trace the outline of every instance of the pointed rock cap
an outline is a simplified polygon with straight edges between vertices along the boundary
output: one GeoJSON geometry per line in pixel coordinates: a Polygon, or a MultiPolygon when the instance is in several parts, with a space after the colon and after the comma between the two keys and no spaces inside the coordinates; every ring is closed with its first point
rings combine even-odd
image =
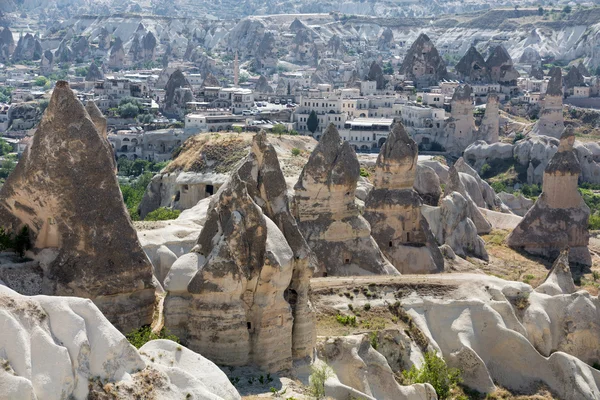
{"type": "Polygon", "coordinates": [[[592,76],[591,75],[589,71],[583,63],[581,60],[577,66],[577,68],[581,75],[582,75],[586,77],[592,76]]]}
{"type": "Polygon", "coordinates": [[[413,187],[416,174],[418,157],[418,147],[415,141],[409,136],[401,122],[396,122],[381,149],[376,163],[374,185],[379,188],[396,189],[408,189],[413,187]]]}
{"type": "Polygon", "coordinates": [[[569,264],[569,248],[563,250],[555,261],[550,271],[545,280],[535,291],[539,293],[543,293],[549,295],[571,294],[576,292],[576,288],[572,276],[569,264]]]}
{"type": "Polygon", "coordinates": [[[530,76],[536,79],[543,79],[544,75],[544,73],[541,67],[535,66],[531,67],[530,76]]]}
{"type": "Polygon", "coordinates": [[[415,141],[409,136],[401,122],[395,122],[386,141],[382,147],[378,157],[376,166],[382,166],[391,163],[416,165],[418,157],[418,147],[415,141]]]}
{"type": "Polygon", "coordinates": [[[104,79],[104,75],[100,69],[96,64],[95,62],[92,62],[89,68],[88,73],[86,76],[85,80],[89,82],[91,81],[95,81],[104,79]]]}
{"type": "Polygon", "coordinates": [[[343,185],[356,186],[358,178],[360,175],[360,165],[355,152],[348,142],[341,143],[341,138],[334,124],[330,124],[325,131],[318,144],[311,154],[308,161],[300,175],[298,182],[295,187],[297,191],[305,189],[304,183],[315,184],[324,184],[328,186],[335,185],[343,185]]]}
{"type": "MultiPolygon", "coordinates": [[[[491,104],[495,103],[495,104],[499,103],[499,97],[497,93],[489,93],[487,97],[487,103],[485,104],[491,104]]],[[[487,112],[487,107],[486,110],[487,112]]]]}
{"type": "Polygon", "coordinates": [[[468,75],[472,67],[473,62],[477,62],[481,67],[485,67],[485,61],[483,57],[479,51],[472,45],[469,49],[457,64],[455,68],[457,72],[464,73],[462,74],[468,75]]]}
{"type": "Polygon", "coordinates": [[[306,29],[306,25],[301,21],[297,18],[295,18],[293,22],[291,24],[289,28],[289,30],[294,32],[300,30],[306,29]]]}
{"type": "Polygon", "coordinates": [[[513,61],[506,49],[501,45],[497,45],[494,49],[490,56],[486,62],[489,68],[490,67],[500,66],[506,63],[512,65],[513,61]]]}
{"type": "Polygon", "coordinates": [[[555,96],[563,96],[562,79],[562,71],[560,67],[555,67],[550,70],[549,75],[550,73],[550,78],[547,89],[546,95],[555,96]]]}
{"type": "Polygon", "coordinates": [[[202,87],[217,87],[221,86],[220,82],[219,81],[212,73],[208,73],[202,83],[202,87]]]}
{"type": "Polygon", "coordinates": [[[94,101],[90,100],[86,102],[86,110],[99,133],[105,138],[107,138],[107,120],[99,109],[94,101]]]}
{"type": "Polygon", "coordinates": [[[472,99],[471,100],[472,89],[470,85],[466,84],[467,85],[460,86],[455,89],[452,99],[452,102],[459,101],[471,101],[472,99]]]}
{"type": "Polygon", "coordinates": [[[557,152],[552,158],[545,169],[545,173],[555,173],[559,172],[563,174],[580,175],[582,171],[581,166],[575,154],[574,147],[575,136],[573,128],[570,127],[565,129],[560,139],[560,144],[557,152]]]}

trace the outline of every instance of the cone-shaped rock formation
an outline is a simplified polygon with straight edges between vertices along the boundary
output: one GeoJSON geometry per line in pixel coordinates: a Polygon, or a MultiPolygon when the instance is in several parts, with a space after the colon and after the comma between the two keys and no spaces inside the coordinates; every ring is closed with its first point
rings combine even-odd
{"type": "Polygon", "coordinates": [[[124,204],[113,168],[112,151],[108,142],[101,134],[85,109],[65,81],[58,81],[49,104],[30,146],[0,191],[0,226],[14,233],[26,225],[30,228],[33,249],[31,255],[40,262],[44,273],[41,294],[85,297],[93,300],[110,321],[124,332],[151,322],[154,302],[154,287],[152,283],[152,267],[140,245],[124,204]]]}
{"type": "Polygon", "coordinates": [[[374,189],[370,191],[365,203],[365,218],[370,223],[372,235],[387,258],[401,273],[430,273],[443,271],[444,265],[443,257],[425,219],[421,214],[421,199],[413,187],[417,169],[418,147],[415,141],[409,137],[402,124],[398,122],[394,126],[379,154],[375,168],[374,189]]]}
{"type": "Polygon", "coordinates": [[[341,139],[335,126],[331,124],[324,133],[319,143],[315,148],[303,170],[295,187],[296,218],[303,234],[318,259],[319,269],[330,275],[398,274],[397,270],[386,260],[375,241],[371,236],[370,227],[366,220],[361,216],[355,202],[355,194],[360,168],[356,154],[348,142],[341,143],[341,139]]]}

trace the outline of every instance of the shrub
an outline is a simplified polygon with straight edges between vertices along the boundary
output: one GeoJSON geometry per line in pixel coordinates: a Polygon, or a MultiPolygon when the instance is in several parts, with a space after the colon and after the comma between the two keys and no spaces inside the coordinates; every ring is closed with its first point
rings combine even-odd
{"type": "Polygon", "coordinates": [[[360,168],[360,176],[363,177],[368,178],[370,175],[369,171],[364,168],[360,168]]]}
{"type": "Polygon", "coordinates": [[[521,133],[517,133],[519,134],[516,134],[513,140],[513,143],[515,143],[523,139],[524,139],[524,135],[521,133]]]}
{"type": "Polygon", "coordinates": [[[491,166],[489,164],[485,163],[481,168],[480,175],[483,176],[487,174],[491,169],[491,166]]]}
{"type": "Polygon", "coordinates": [[[591,230],[600,230],[600,215],[598,214],[594,214],[590,216],[588,225],[588,229],[591,230]]]}
{"type": "Polygon", "coordinates": [[[363,308],[365,311],[369,311],[371,308],[371,307],[370,303],[366,303],[363,308]]]}
{"type": "Polygon", "coordinates": [[[179,210],[170,209],[165,207],[161,207],[147,214],[144,220],[147,221],[160,221],[171,220],[176,219],[180,215],[181,211],[179,210]]]}
{"type": "Polygon", "coordinates": [[[298,148],[292,148],[291,152],[292,156],[299,156],[301,154],[301,150],[298,148]]]}
{"type": "Polygon", "coordinates": [[[16,235],[11,233],[7,231],[0,227],[0,251],[10,249],[14,251],[23,257],[25,252],[31,248],[31,244],[29,228],[26,224],[16,235]]]}
{"type": "Polygon", "coordinates": [[[351,326],[356,327],[357,323],[356,316],[349,316],[338,314],[336,317],[337,322],[345,326],[351,326]]]}
{"type": "Polygon", "coordinates": [[[489,185],[494,189],[495,193],[506,192],[507,189],[505,184],[502,182],[493,182],[489,185]]]}
{"type": "Polygon", "coordinates": [[[378,334],[375,330],[374,332],[371,332],[370,337],[369,336],[371,346],[376,350],[378,349],[378,334]]]}
{"type": "Polygon", "coordinates": [[[432,385],[440,399],[447,399],[452,389],[462,382],[460,369],[449,368],[446,363],[442,358],[438,357],[437,352],[428,352],[424,354],[424,361],[421,368],[417,368],[413,365],[409,371],[403,371],[403,376],[405,380],[405,384],[428,383],[432,385]]]}
{"type": "Polygon", "coordinates": [[[309,386],[309,395],[313,397],[318,400],[325,398],[325,381],[329,378],[333,376],[333,372],[329,366],[325,364],[321,367],[311,367],[311,374],[309,378],[310,385],[309,386]]]}
{"type": "Polygon", "coordinates": [[[160,334],[153,333],[150,326],[147,325],[133,331],[126,335],[127,340],[134,346],[139,349],[142,346],[149,341],[159,339],[165,339],[180,343],[179,337],[171,334],[165,327],[158,333],[160,334]]]}

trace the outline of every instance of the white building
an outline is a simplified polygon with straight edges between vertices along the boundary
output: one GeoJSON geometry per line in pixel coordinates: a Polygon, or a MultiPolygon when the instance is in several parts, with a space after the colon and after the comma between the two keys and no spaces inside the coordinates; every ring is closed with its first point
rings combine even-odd
{"type": "Polygon", "coordinates": [[[246,125],[246,117],[239,115],[233,115],[229,113],[225,113],[214,115],[198,114],[189,114],[185,116],[185,131],[202,132],[208,132],[231,131],[234,125],[241,124],[246,125]]]}
{"type": "MultiPolygon", "coordinates": [[[[392,118],[357,118],[350,121],[346,121],[343,129],[339,130],[340,135],[343,140],[347,141],[358,151],[368,151],[380,148],[385,142],[391,130],[392,125],[394,121],[392,118]]],[[[320,134],[315,138],[320,140],[320,134]]]]}

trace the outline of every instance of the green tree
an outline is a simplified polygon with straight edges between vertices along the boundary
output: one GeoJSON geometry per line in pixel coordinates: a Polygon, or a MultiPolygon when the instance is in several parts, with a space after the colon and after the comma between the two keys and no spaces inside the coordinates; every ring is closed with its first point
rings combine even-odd
{"type": "Polygon", "coordinates": [[[571,13],[572,9],[572,7],[568,5],[567,5],[562,9],[563,13],[567,14],[571,13]]]}
{"type": "Polygon", "coordinates": [[[119,106],[117,111],[119,115],[123,118],[135,118],[139,115],[139,110],[138,106],[132,103],[126,103],[124,104],[119,106]]]}
{"type": "Polygon", "coordinates": [[[287,134],[288,132],[287,128],[282,124],[278,124],[274,125],[271,131],[274,134],[282,135],[283,134],[287,134]]]}
{"type": "Polygon", "coordinates": [[[44,86],[48,83],[48,79],[46,77],[42,76],[38,76],[34,81],[34,85],[37,86],[44,86]]]}
{"type": "Polygon", "coordinates": [[[12,152],[13,150],[12,146],[9,143],[2,139],[0,139],[0,156],[6,155],[12,152]]]}
{"type": "Polygon", "coordinates": [[[314,134],[318,127],[319,121],[316,113],[313,109],[310,114],[307,120],[307,127],[310,132],[314,134]]]}

